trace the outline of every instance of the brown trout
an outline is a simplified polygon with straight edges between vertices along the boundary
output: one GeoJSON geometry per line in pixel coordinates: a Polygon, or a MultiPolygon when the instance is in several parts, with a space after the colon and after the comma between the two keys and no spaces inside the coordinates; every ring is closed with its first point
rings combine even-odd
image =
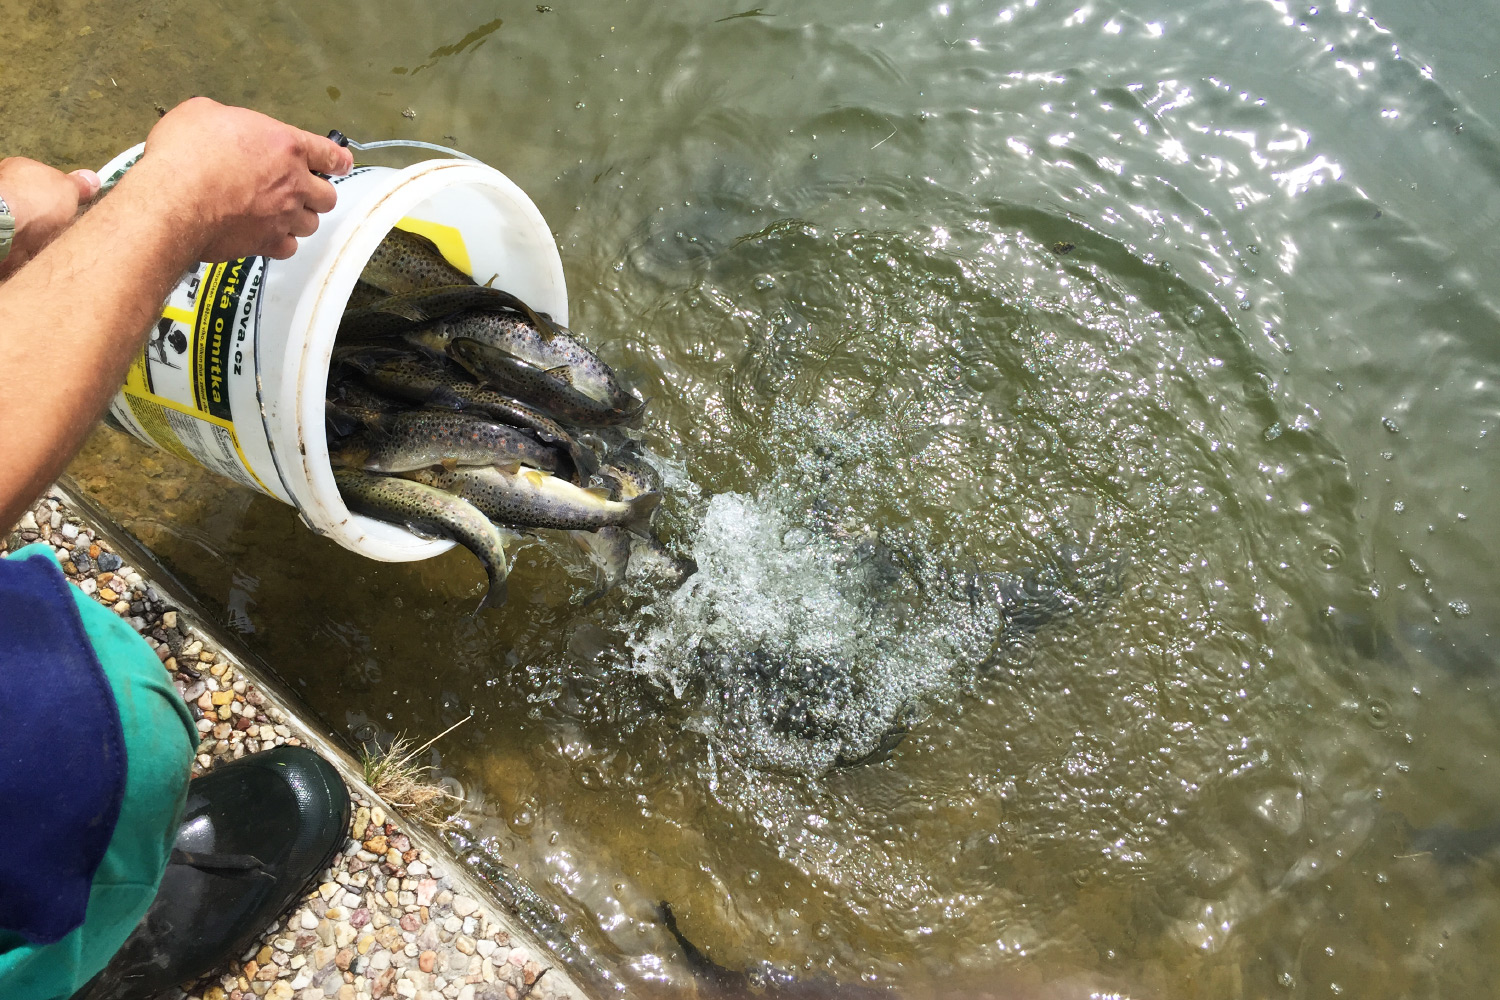
{"type": "Polygon", "coordinates": [[[472,278],[451,264],[432,241],[425,237],[394,227],[382,240],[361,274],[360,281],[389,295],[396,296],[438,286],[474,285],[472,278]]]}
{"type": "Polygon", "coordinates": [[[542,443],[523,430],[467,412],[417,410],[379,416],[374,423],[330,447],[330,461],[336,466],[385,473],[400,473],[435,465],[453,466],[522,465],[554,473],[566,459],[561,451],[542,443]]]}
{"type": "Polygon", "coordinates": [[[448,354],[476,378],[503,392],[509,393],[558,419],[584,427],[599,427],[631,423],[641,416],[646,403],[631,396],[632,404],[625,408],[594,399],[553,375],[503,350],[463,336],[448,343],[448,354]]]}
{"type": "Polygon", "coordinates": [[[542,441],[565,450],[574,467],[572,479],[582,483],[597,467],[597,459],[555,420],[535,408],[490,389],[475,384],[445,361],[440,363],[413,353],[381,349],[343,356],[344,363],[359,373],[365,384],[379,392],[426,406],[456,410],[467,409],[482,413],[500,422],[531,430],[542,441]]]}
{"type": "Polygon", "coordinates": [[[650,518],[661,498],[660,493],[647,493],[624,502],[611,500],[605,488],[581,488],[540,471],[521,468],[509,470],[491,467],[479,469],[455,469],[431,468],[406,474],[419,483],[455,493],[467,500],[497,523],[521,527],[589,530],[618,525],[638,535],[650,537],[650,518]]]}
{"type": "Polygon", "coordinates": [[[339,469],[334,475],[340,494],[351,511],[404,527],[421,536],[450,538],[478,557],[486,572],[490,584],[478,610],[505,603],[508,564],[503,545],[515,535],[503,532],[473,504],[448,492],[405,479],[377,475],[351,469],[339,469]]]}
{"type": "Polygon", "coordinates": [[[612,369],[564,327],[554,324],[539,327],[519,313],[471,310],[417,328],[404,335],[408,341],[428,350],[443,354],[454,340],[467,338],[500,350],[542,370],[593,399],[623,411],[638,409],[642,401],[624,389],[612,369]]]}

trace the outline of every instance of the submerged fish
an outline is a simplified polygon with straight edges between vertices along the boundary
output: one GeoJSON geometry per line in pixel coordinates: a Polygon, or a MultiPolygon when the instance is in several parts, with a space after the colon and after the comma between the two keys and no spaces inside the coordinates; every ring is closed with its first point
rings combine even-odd
{"type": "Polygon", "coordinates": [[[497,349],[540,369],[595,400],[621,410],[628,410],[640,406],[641,400],[624,389],[612,369],[565,328],[556,324],[537,325],[525,316],[516,312],[468,311],[413,330],[407,336],[409,340],[437,353],[445,353],[452,340],[467,338],[497,349]]]}
{"type": "Polygon", "coordinates": [[[718,1000],[752,1000],[759,997],[799,1000],[860,1000],[892,997],[889,992],[856,984],[842,984],[827,978],[801,979],[765,964],[753,972],[731,970],[716,963],[686,937],[679,928],[670,904],[664,901],[658,904],[658,914],[663,924],[681,949],[694,977],[705,989],[708,997],[718,1000]]]}
{"type": "Polygon", "coordinates": [[[536,470],[518,469],[511,471],[494,468],[448,470],[434,467],[409,473],[410,477],[421,483],[458,494],[496,522],[518,526],[570,530],[590,530],[617,525],[642,536],[649,536],[649,520],[661,498],[659,493],[645,494],[623,502],[609,499],[608,490],[601,488],[580,488],[566,481],[536,470]]]}
{"type": "Polygon", "coordinates": [[[525,431],[467,412],[416,410],[378,416],[374,423],[330,447],[330,460],[337,466],[387,473],[400,473],[434,465],[456,466],[521,465],[556,473],[564,456],[559,450],[542,443],[525,431]]]}
{"type": "Polygon", "coordinates": [[[594,399],[551,373],[534,366],[507,352],[464,336],[453,340],[447,346],[448,353],[475,377],[501,391],[513,394],[556,418],[586,427],[598,427],[629,423],[639,417],[646,403],[631,396],[632,403],[626,408],[594,399]]]}
{"type": "Polygon", "coordinates": [[[496,391],[474,383],[446,362],[440,363],[413,353],[379,349],[344,355],[344,363],[359,373],[365,384],[382,393],[426,406],[457,410],[474,410],[501,422],[531,430],[543,442],[557,446],[567,453],[574,467],[573,480],[582,483],[597,467],[597,459],[554,419],[539,410],[496,391]]]}
{"type": "Polygon", "coordinates": [[[420,536],[449,538],[463,546],[478,558],[486,571],[489,583],[488,590],[478,609],[505,603],[508,566],[503,544],[515,534],[504,532],[472,504],[445,491],[405,479],[375,475],[361,471],[342,469],[335,471],[334,477],[342,498],[351,511],[405,527],[420,536]]]}
{"type": "MultiPolygon", "coordinates": [[[[473,284],[473,279],[448,261],[436,245],[426,237],[398,228],[394,228],[384,237],[362,272],[360,281],[388,295],[401,295],[432,287],[473,284]]],[[[359,308],[354,303],[351,297],[351,308],[359,308]]]]}

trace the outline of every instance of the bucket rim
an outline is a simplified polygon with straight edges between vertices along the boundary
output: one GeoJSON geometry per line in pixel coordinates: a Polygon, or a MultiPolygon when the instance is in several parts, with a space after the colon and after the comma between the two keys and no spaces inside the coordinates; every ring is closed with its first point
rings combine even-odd
{"type": "MultiPolygon", "coordinates": [[[[403,168],[374,167],[392,174],[360,196],[329,239],[322,255],[308,269],[305,283],[317,293],[302,296],[292,316],[288,336],[299,338],[297,364],[287,366],[283,376],[295,379],[292,396],[296,453],[288,464],[296,469],[286,484],[307,527],[366,557],[387,562],[417,561],[438,555],[455,546],[451,540],[421,538],[405,528],[354,513],[347,508],[336,487],[326,442],[324,405],[332,351],[341,319],[354,285],[382,238],[410,211],[446,188],[463,185],[487,192],[505,204],[507,212],[544,247],[544,265],[555,288],[554,300],[538,300],[537,307],[567,322],[567,295],[560,256],[552,233],[540,211],[520,187],[495,168],[476,161],[432,158],[403,168]]],[[[261,410],[268,438],[275,445],[263,392],[261,410]]]]}

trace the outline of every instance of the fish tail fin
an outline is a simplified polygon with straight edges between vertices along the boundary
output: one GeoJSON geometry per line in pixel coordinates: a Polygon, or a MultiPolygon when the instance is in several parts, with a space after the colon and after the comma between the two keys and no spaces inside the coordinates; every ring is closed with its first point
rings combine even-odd
{"type": "Polygon", "coordinates": [[[638,405],[632,411],[628,411],[628,416],[622,422],[624,425],[632,428],[639,428],[643,422],[645,412],[650,402],[652,397],[648,397],[640,400],[638,405]]]}
{"type": "Polygon", "coordinates": [[[484,562],[488,581],[488,588],[484,597],[475,611],[476,615],[489,608],[503,606],[508,600],[508,590],[509,559],[502,544],[496,544],[491,557],[484,562]]]}
{"type": "Polygon", "coordinates": [[[658,492],[651,492],[642,494],[626,502],[631,511],[621,525],[631,532],[644,538],[653,538],[650,529],[651,518],[662,499],[662,494],[658,492]]]}
{"type": "Polygon", "coordinates": [[[328,430],[338,437],[346,437],[358,431],[363,423],[355,416],[344,410],[332,401],[328,399],[325,403],[325,420],[328,430]]]}
{"type": "Polygon", "coordinates": [[[508,601],[508,576],[503,570],[498,574],[492,571],[489,575],[489,580],[487,592],[476,609],[475,614],[478,615],[488,609],[502,606],[508,601]]]}
{"type": "Polygon", "coordinates": [[[568,449],[568,456],[574,468],[573,482],[581,486],[587,483],[600,467],[597,456],[590,450],[574,442],[572,447],[568,449]]]}

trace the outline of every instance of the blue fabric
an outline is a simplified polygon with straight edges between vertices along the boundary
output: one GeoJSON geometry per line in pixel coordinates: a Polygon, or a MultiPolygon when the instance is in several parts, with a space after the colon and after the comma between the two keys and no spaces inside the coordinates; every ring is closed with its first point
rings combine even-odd
{"type": "Polygon", "coordinates": [[[118,708],[109,683],[88,640],[70,589],[55,561],[38,554],[0,560],[0,815],[6,816],[6,850],[0,852],[0,929],[13,931],[34,944],[54,943],[84,923],[93,878],[114,833],[125,787],[127,759],[118,708]]]}

